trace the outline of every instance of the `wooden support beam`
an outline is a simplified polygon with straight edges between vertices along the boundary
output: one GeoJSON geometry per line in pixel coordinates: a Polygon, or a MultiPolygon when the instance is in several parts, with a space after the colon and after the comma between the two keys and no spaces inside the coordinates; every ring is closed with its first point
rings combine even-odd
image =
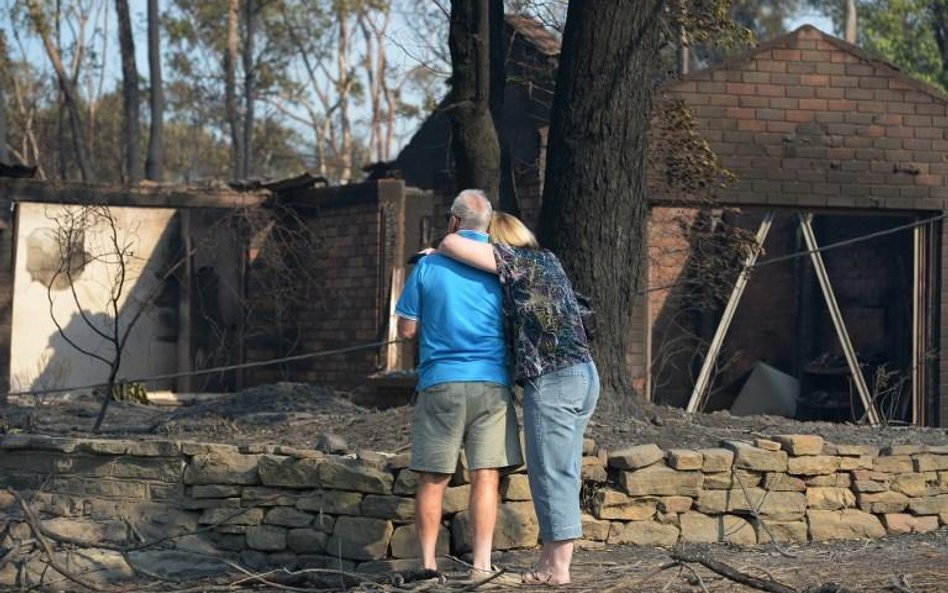
{"type": "MultiPolygon", "coordinates": [[[[710,383],[711,372],[716,362],[726,334],[732,322],[739,303],[747,284],[751,271],[755,264],[760,250],[756,249],[746,257],[741,271],[711,342],[700,372],[687,406],[687,412],[697,412],[703,408],[705,395],[710,383]]],[[[775,215],[774,211],[768,211],[761,222],[756,235],[756,242],[758,247],[762,247],[771,228],[775,215]]]]}
{"type": "Polygon", "coordinates": [[[811,259],[842,349],[852,376],[853,382],[864,406],[869,423],[874,426],[880,426],[881,418],[874,404],[854,350],[826,270],[812,226],[812,214],[798,214],[801,230],[809,251],[811,259]]]}

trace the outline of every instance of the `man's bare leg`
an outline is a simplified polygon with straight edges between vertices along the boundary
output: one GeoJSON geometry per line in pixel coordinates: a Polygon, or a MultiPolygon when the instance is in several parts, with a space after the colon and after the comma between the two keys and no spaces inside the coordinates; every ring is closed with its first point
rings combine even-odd
{"type": "Polygon", "coordinates": [[[487,571],[491,571],[491,557],[492,539],[497,515],[499,499],[499,471],[495,469],[481,469],[471,471],[470,517],[473,528],[473,565],[475,569],[487,571]]]}
{"type": "Polygon", "coordinates": [[[417,538],[419,543],[422,567],[426,569],[437,570],[436,549],[442,514],[442,508],[443,496],[451,476],[447,474],[419,473],[419,481],[416,493],[415,507],[416,511],[415,522],[417,538]]]}

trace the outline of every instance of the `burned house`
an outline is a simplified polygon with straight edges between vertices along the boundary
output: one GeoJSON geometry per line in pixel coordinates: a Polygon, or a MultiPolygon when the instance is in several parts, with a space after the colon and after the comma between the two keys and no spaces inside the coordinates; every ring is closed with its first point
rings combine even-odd
{"type": "MultiPolygon", "coordinates": [[[[765,367],[779,385],[794,381],[799,400],[792,407],[803,418],[948,425],[948,358],[940,350],[947,330],[941,320],[948,287],[942,271],[943,220],[948,194],[948,97],[839,39],[806,26],[713,68],[695,72],[659,89],[658,100],[683,100],[694,116],[695,128],[738,181],[717,192],[715,208],[710,213],[674,192],[653,191],[650,201],[647,274],[634,326],[629,368],[642,392],[653,401],[707,410],[730,406],[754,368],[765,367]],[[730,278],[727,293],[710,302],[695,303],[692,265],[701,254],[682,227],[710,224],[740,229],[762,239],[763,254],[745,261],[751,271],[746,279],[730,278]]],[[[528,224],[536,223],[542,186],[550,88],[557,51],[553,41],[528,20],[508,19],[512,31],[510,74],[502,123],[517,122],[510,134],[520,209],[528,224]]],[[[449,151],[450,127],[443,115],[431,117],[397,159],[407,183],[446,197],[451,193],[449,151]],[[429,163],[445,163],[432,173],[414,173],[429,163]]],[[[776,385],[767,382],[758,397],[767,400],[776,385]]]]}

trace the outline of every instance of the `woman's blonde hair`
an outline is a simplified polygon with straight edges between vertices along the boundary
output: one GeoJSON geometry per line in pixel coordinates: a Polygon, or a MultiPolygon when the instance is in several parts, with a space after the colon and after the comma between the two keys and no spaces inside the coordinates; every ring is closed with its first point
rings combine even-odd
{"type": "Polygon", "coordinates": [[[490,225],[488,231],[493,242],[531,249],[540,249],[540,246],[533,232],[529,230],[523,222],[513,215],[498,211],[494,211],[492,215],[490,225]]]}

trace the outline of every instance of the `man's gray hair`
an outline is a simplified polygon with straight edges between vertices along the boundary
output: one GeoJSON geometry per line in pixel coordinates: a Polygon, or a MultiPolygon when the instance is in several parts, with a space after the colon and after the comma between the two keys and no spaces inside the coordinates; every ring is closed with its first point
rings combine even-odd
{"type": "Polygon", "coordinates": [[[459,193],[453,202],[450,210],[460,221],[459,228],[480,231],[487,231],[490,222],[492,213],[492,206],[485,193],[478,189],[465,189],[459,193]]]}

